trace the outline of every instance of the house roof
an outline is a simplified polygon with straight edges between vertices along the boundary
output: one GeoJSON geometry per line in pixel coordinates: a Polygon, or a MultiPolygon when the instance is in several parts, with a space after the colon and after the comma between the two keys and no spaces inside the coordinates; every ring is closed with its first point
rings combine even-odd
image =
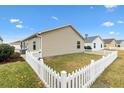
{"type": "Polygon", "coordinates": [[[9,44],[16,45],[20,45],[21,43],[21,41],[19,39],[18,41],[12,42],[9,44]]]}
{"type": "Polygon", "coordinates": [[[124,40],[120,40],[116,40],[117,44],[119,44],[123,41],[124,41],[124,40]]]}
{"type": "Polygon", "coordinates": [[[85,38],[85,43],[92,43],[96,38],[100,38],[102,40],[100,36],[93,36],[85,38]]]}
{"type": "Polygon", "coordinates": [[[59,27],[52,29],[48,30],[36,33],[22,40],[23,41],[27,40],[31,38],[36,37],[39,35],[46,33],[55,31],[56,30],[68,27],[71,27],[80,37],[84,40],[83,36],[71,25],[67,25],[59,27]]]}
{"type": "Polygon", "coordinates": [[[113,40],[117,41],[115,39],[111,38],[113,39],[103,39],[104,43],[109,44],[107,43],[111,43],[113,40]]]}
{"type": "Polygon", "coordinates": [[[0,37],[0,40],[3,41],[2,37],[0,37]]]}

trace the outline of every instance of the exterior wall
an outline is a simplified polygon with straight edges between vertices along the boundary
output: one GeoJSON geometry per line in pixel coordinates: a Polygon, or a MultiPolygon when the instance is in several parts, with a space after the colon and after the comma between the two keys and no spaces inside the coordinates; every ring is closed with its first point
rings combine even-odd
{"type": "Polygon", "coordinates": [[[110,49],[116,47],[116,41],[114,40],[108,44],[104,44],[106,45],[105,49],[106,48],[110,49]]]}
{"type": "Polygon", "coordinates": [[[92,43],[92,51],[97,51],[105,49],[104,48],[104,43],[100,38],[96,38],[92,43]],[[96,48],[94,48],[94,43],[96,43],[96,48]],[[101,46],[102,43],[102,48],[101,46]]]}
{"type": "Polygon", "coordinates": [[[23,42],[22,41],[22,46],[23,48],[21,49],[28,49],[29,51],[33,51],[33,43],[35,40],[36,44],[36,50],[41,50],[41,38],[39,37],[34,37],[36,38],[32,38],[27,40],[23,42]],[[24,45],[25,42],[25,47],[24,45]]]}
{"type": "Polygon", "coordinates": [[[85,43],[85,46],[91,46],[93,52],[94,51],[98,51],[104,49],[104,43],[103,42],[100,38],[96,38],[92,43],[85,43]],[[96,48],[94,48],[94,43],[96,43],[96,48]],[[102,47],[101,49],[101,45],[102,43],[102,47]]]}
{"type": "Polygon", "coordinates": [[[2,44],[4,42],[0,40],[0,44],[2,44]]]}
{"type": "Polygon", "coordinates": [[[20,45],[13,45],[15,48],[15,52],[20,52],[21,48],[20,45]]]}
{"type": "Polygon", "coordinates": [[[74,30],[73,32],[73,29],[69,27],[64,28],[58,30],[60,31],[54,31],[42,34],[42,46],[43,52],[42,50],[43,54],[43,57],[51,56],[60,55],[72,53],[83,52],[84,50],[84,40],[78,35],[77,34],[74,30]],[[80,41],[80,47],[81,45],[80,49],[77,49],[77,41],[80,41]]]}
{"type": "Polygon", "coordinates": [[[19,42],[14,42],[10,43],[10,45],[15,47],[15,52],[20,52],[21,48],[21,41],[17,41],[19,42]]]}
{"type": "Polygon", "coordinates": [[[120,47],[124,47],[124,41],[122,41],[120,45],[120,47]]]}

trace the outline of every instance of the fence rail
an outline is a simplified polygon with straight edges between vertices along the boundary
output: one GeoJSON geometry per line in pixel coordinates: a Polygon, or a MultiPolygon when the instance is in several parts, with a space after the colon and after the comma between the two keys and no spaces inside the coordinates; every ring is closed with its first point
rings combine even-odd
{"type": "MultiPolygon", "coordinates": [[[[59,73],[58,73],[49,67],[45,64],[44,65],[43,59],[39,59],[39,57],[38,56],[34,56],[33,53],[33,52],[26,51],[26,59],[27,63],[31,66],[36,73],[44,83],[46,87],[53,88],[86,88],[91,86],[95,81],[97,77],[99,77],[102,72],[117,58],[117,51],[114,51],[107,55],[108,56],[104,56],[99,60],[97,61],[91,60],[91,64],[88,65],[78,70],[76,70],[71,73],[67,73],[66,71],[62,71],[59,73]]],[[[41,53],[39,52],[34,52],[37,53],[41,53]]],[[[40,57],[40,54],[39,55],[40,57]]]]}
{"type": "Polygon", "coordinates": [[[124,47],[108,47],[107,49],[107,47],[104,49],[116,50],[124,50],[124,47]]]}

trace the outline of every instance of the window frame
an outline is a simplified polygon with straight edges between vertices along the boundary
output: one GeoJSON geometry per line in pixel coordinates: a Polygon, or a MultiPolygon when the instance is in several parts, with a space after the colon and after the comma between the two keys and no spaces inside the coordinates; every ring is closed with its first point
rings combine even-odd
{"type": "Polygon", "coordinates": [[[93,43],[93,47],[95,50],[96,47],[96,43],[93,43]]]}
{"type": "Polygon", "coordinates": [[[103,45],[101,43],[101,48],[103,48],[103,45]]]}
{"type": "Polygon", "coordinates": [[[33,41],[33,50],[36,50],[36,41],[33,41]]]}
{"type": "Polygon", "coordinates": [[[81,47],[81,42],[79,41],[77,41],[77,49],[80,49],[81,47]]]}

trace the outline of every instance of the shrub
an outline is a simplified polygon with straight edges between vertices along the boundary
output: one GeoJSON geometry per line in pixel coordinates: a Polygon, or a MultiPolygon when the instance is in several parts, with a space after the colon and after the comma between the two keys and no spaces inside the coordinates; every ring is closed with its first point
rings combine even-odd
{"type": "Polygon", "coordinates": [[[85,49],[92,49],[91,46],[84,46],[85,49]]]}
{"type": "Polygon", "coordinates": [[[14,52],[15,48],[14,47],[7,44],[0,44],[0,62],[3,61],[7,60],[14,52]]]}

